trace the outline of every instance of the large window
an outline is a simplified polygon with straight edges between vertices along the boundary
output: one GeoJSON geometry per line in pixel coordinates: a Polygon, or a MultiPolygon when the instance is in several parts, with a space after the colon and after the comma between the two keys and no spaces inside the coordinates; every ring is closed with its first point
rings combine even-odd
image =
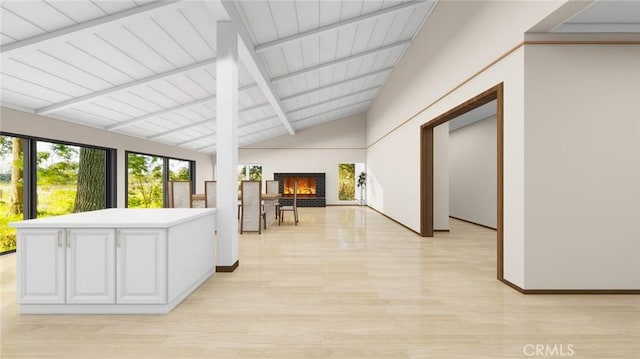
{"type": "Polygon", "coordinates": [[[168,164],[169,162],[169,180],[191,180],[191,163],[190,161],[174,159],[169,159],[168,164]]]}
{"type": "Polygon", "coordinates": [[[164,157],[131,152],[127,152],[126,156],[127,160],[127,207],[132,208],[162,208],[165,204],[165,183],[170,180],[193,180],[194,176],[194,166],[193,161],[169,158],[164,157]]]}
{"type": "Polygon", "coordinates": [[[357,184],[357,173],[359,175],[364,172],[364,163],[340,163],[338,166],[338,199],[342,201],[348,201],[363,200],[364,191],[364,187],[357,184]]]}
{"type": "Polygon", "coordinates": [[[241,185],[241,180],[262,181],[262,165],[252,164],[238,164],[238,191],[240,191],[241,185]]]}
{"type": "Polygon", "coordinates": [[[9,222],[32,218],[52,216],[115,207],[115,150],[82,145],[49,141],[26,137],[0,135],[0,216],[0,252],[15,251],[15,229],[8,227],[9,222]]]}
{"type": "Polygon", "coordinates": [[[19,221],[23,219],[24,206],[23,195],[23,153],[22,149],[23,139],[16,137],[4,136],[0,136],[0,253],[12,251],[16,250],[16,230],[8,226],[9,222],[19,221]]]}

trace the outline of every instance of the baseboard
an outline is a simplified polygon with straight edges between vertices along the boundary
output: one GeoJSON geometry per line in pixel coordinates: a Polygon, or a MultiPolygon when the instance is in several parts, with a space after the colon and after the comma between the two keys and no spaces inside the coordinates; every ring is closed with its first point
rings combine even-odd
{"type": "Polygon", "coordinates": [[[385,217],[401,226],[418,235],[420,236],[422,235],[418,232],[400,222],[389,216],[381,212],[374,208],[373,208],[368,205],[366,205],[366,207],[380,214],[385,217]]]}
{"type": "Polygon", "coordinates": [[[574,294],[608,295],[619,295],[624,294],[629,295],[636,295],[640,294],[640,289],[524,289],[505,279],[500,279],[501,282],[510,287],[523,294],[569,294],[576,295],[574,294]]]}
{"type": "Polygon", "coordinates": [[[216,266],[216,272],[234,272],[235,270],[239,265],[239,258],[233,265],[229,266],[216,266]]]}
{"type": "Polygon", "coordinates": [[[489,229],[493,230],[497,230],[497,228],[496,228],[478,223],[464,219],[452,216],[448,216],[451,218],[465,222],[475,225],[483,227],[489,229]]]}

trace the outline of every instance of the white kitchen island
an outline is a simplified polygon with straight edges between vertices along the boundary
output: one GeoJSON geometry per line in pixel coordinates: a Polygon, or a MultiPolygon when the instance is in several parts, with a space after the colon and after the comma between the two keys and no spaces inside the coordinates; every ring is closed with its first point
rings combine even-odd
{"type": "Polygon", "coordinates": [[[216,271],[215,209],[172,208],[168,209],[110,209],[17,222],[9,224],[17,229],[17,299],[21,313],[42,314],[71,313],[137,314],[168,313],[216,271]]]}

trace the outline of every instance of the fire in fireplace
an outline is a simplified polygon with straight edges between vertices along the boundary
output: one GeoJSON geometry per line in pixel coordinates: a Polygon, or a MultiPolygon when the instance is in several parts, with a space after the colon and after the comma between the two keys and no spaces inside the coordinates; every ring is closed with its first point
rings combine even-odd
{"type": "Polygon", "coordinates": [[[281,206],[293,205],[293,192],[294,184],[297,180],[298,184],[297,207],[326,207],[326,182],[325,173],[295,172],[288,173],[274,173],[274,180],[279,181],[279,190],[282,195],[280,202],[281,206]]]}
{"type": "Polygon", "coordinates": [[[316,196],[316,181],[314,177],[284,177],[283,195],[293,195],[294,191],[294,183],[297,182],[297,195],[304,196],[316,196]]]}

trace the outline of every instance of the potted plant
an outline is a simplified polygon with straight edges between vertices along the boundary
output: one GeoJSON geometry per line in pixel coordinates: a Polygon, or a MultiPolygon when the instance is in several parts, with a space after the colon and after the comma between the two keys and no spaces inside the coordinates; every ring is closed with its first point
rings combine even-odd
{"type": "Polygon", "coordinates": [[[362,206],[364,203],[364,191],[366,184],[366,174],[365,172],[361,172],[358,177],[357,182],[357,186],[360,190],[360,202],[362,206]]]}

